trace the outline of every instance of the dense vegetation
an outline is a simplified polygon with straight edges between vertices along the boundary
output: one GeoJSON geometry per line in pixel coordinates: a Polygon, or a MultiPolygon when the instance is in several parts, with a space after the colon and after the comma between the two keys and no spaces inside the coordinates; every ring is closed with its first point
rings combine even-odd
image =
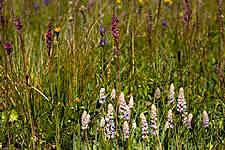
{"type": "Polygon", "coordinates": [[[93,1],[77,0],[31,0],[0,0],[0,148],[19,149],[154,149],[224,149],[225,141],[225,57],[224,17],[225,3],[221,0],[112,0],[97,0],[93,1]]]}

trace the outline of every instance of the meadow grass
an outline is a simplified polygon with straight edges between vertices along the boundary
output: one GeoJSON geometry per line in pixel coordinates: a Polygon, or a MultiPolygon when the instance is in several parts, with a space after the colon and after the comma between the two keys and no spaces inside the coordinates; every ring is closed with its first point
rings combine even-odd
{"type": "Polygon", "coordinates": [[[181,1],[177,0],[97,0],[93,1],[75,0],[31,0],[0,0],[0,130],[0,149],[113,149],[225,149],[225,134],[224,123],[225,113],[225,58],[224,17],[225,3],[221,0],[185,0],[181,1]],[[125,101],[121,104],[119,97],[123,92],[125,101]],[[112,89],[116,89],[116,97],[111,97],[112,89]],[[170,87],[173,82],[174,92],[171,97],[170,87]],[[133,96],[133,105],[128,101],[133,96]],[[174,104],[168,102],[174,97],[174,104]],[[193,119],[189,119],[188,115],[192,113],[193,119]],[[183,94],[179,91],[183,86],[183,94]],[[100,95],[101,87],[104,92],[100,95]],[[107,105],[112,104],[113,108],[107,105]],[[111,129],[115,131],[109,133],[111,129]]]}

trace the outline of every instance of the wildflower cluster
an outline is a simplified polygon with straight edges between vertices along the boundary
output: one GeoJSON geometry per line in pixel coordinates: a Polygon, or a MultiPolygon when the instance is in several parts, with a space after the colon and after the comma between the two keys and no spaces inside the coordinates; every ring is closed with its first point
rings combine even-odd
{"type": "Polygon", "coordinates": [[[166,125],[166,130],[170,128],[173,128],[173,121],[172,114],[173,116],[171,108],[168,112],[168,115],[166,125]]]}
{"type": "Polygon", "coordinates": [[[209,120],[208,115],[206,111],[203,111],[203,126],[204,128],[208,128],[209,126],[209,120]]]}
{"type": "Polygon", "coordinates": [[[113,105],[111,104],[108,105],[108,109],[107,116],[105,118],[106,127],[105,128],[105,133],[107,137],[108,138],[110,139],[115,137],[115,126],[114,122],[113,118],[114,120],[113,111],[113,105]]]}
{"type": "Polygon", "coordinates": [[[10,54],[12,51],[12,46],[8,41],[5,47],[6,50],[8,55],[10,55],[10,54]]]}
{"type": "Polygon", "coordinates": [[[50,22],[48,26],[48,32],[46,34],[46,45],[47,43],[46,47],[48,48],[48,54],[50,57],[50,53],[53,39],[51,31],[53,29],[51,27],[52,23],[50,22]]]}
{"type": "Polygon", "coordinates": [[[123,128],[124,138],[127,139],[129,138],[129,126],[127,121],[124,121],[123,128]]]}
{"type": "Polygon", "coordinates": [[[188,121],[187,119],[188,127],[189,129],[193,129],[193,115],[190,113],[188,116],[188,121]]]}
{"type": "Polygon", "coordinates": [[[88,112],[84,111],[82,115],[81,122],[82,128],[81,126],[82,130],[86,130],[88,128],[88,124],[90,120],[90,115],[86,113],[88,112]]]}
{"type": "Polygon", "coordinates": [[[173,105],[174,103],[175,97],[174,96],[175,92],[174,91],[175,89],[173,83],[172,83],[170,87],[169,94],[168,100],[169,99],[168,103],[173,105]]]}
{"type": "Polygon", "coordinates": [[[140,116],[141,120],[141,124],[142,136],[143,139],[147,139],[148,137],[149,132],[148,125],[145,115],[142,113],[140,116]]]}
{"type": "Polygon", "coordinates": [[[183,121],[184,125],[186,123],[187,119],[187,110],[186,101],[184,97],[184,90],[182,86],[179,91],[178,101],[177,108],[178,112],[182,113],[183,121]]]}
{"type": "Polygon", "coordinates": [[[15,17],[15,15],[13,10],[11,7],[11,12],[13,21],[17,28],[17,31],[20,32],[22,31],[23,26],[20,21],[18,17],[15,17]]]}
{"type": "Polygon", "coordinates": [[[101,88],[100,91],[100,95],[99,102],[100,104],[104,104],[106,100],[107,96],[104,96],[105,89],[103,88],[101,88]]]}
{"type": "Polygon", "coordinates": [[[151,133],[154,135],[156,135],[157,131],[157,110],[155,105],[153,104],[152,103],[151,110],[151,120],[150,127],[152,127],[151,133]]]}
{"type": "Polygon", "coordinates": [[[130,119],[130,109],[128,105],[127,105],[124,97],[124,93],[121,93],[119,99],[120,99],[120,103],[119,112],[120,113],[119,117],[123,119],[128,120],[130,119]]]}
{"type": "Polygon", "coordinates": [[[120,20],[114,16],[113,15],[112,20],[111,26],[112,34],[113,36],[115,41],[118,42],[119,40],[119,33],[118,24],[120,20]]]}
{"type": "Polygon", "coordinates": [[[106,29],[102,27],[100,27],[99,30],[101,38],[99,44],[102,46],[106,44],[106,40],[104,38],[104,34],[105,36],[106,29]]]}

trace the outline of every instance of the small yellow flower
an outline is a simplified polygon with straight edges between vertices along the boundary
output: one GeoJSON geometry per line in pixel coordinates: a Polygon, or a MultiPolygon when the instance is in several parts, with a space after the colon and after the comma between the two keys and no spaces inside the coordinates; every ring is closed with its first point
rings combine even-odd
{"type": "Polygon", "coordinates": [[[155,13],[157,16],[158,13],[158,9],[156,9],[155,13]]]}
{"type": "Polygon", "coordinates": [[[120,0],[116,0],[116,1],[119,5],[120,1],[120,0]]]}
{"type": "Polygon", "coordinates": [[[164,0],[164,3],[172,4],[172,0],[164,0]]]}
{"type": "Polygon", "coordinates": [[[143,0],[139,0],[139,3],[142,4],[143,2],[143,0]]]}
{"type": "Polygon", "coordinates": [[[60,27],[55,27],[54,31],[57,33],[61,32],[60,31],[60,27]]]}
{"type": "Polygon", "coordinates": [[[214,16],[213,19],[215,22],[217,20],[217,16],[214,16]]]}
{"type": "Polygon", "coordinates": [[[80,98],[77,98],[76,97],[75,102],[79,103],[81,101],[80,98]]]}

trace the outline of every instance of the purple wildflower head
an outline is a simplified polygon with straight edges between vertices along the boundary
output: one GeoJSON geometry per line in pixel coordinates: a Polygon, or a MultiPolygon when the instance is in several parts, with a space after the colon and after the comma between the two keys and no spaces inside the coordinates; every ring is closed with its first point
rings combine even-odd
{"type": "Polygon", "coordinates": [[[168,24],[169,23],[165,20],[163,20],[162,23],[163,26],[167,26],[168,24]]]}
{"type": "Polygon", "coordinates": [[[13,9],[11,8],[12,19],[13,19],[15,25],[16,25],[18,33],[19,32],[23,31],[22,30],[23,25],[21,23],[18,17],[15,17],[13,9]]]}
{"type": "Polygon", "coordinates": [[[33,8],[35,8],[35,9],[40,7],[40,5],[39,4],[35,4],[34,3],[33,8]]]}
{"type": "Polygon", "coordinates": [[[5,47],[5,48],[7,51],[7,52],[9,56],[12,51],[12,45],[10,44],[9,43],[8,41],[5,47]]]}
{"type": "Polygon", "coordinates": [[[48,5],[50,2],[50,0],[43,0],[43,4],[48,5]]]}
{"type": "Polygon", "coordinates": [[[93,0],[91,3],[90,1],[90,5],[94,5],[94,4],[93,0]]]}
{"type": "Polygon", "coordinates": [[[119,30],[117,26],[117,24],[118,24],[120,20],[114,16],[112,18],[111,29],[112,27],[112,34],[114,38],[114,40],[118,42],[119,38],[119,30]]]}
{"type": "Polygon", "coordinates": [[[99,30],[101,36],[103,37],[105,35],[106,29],[102,27],[100,27],[99,30]]]}

